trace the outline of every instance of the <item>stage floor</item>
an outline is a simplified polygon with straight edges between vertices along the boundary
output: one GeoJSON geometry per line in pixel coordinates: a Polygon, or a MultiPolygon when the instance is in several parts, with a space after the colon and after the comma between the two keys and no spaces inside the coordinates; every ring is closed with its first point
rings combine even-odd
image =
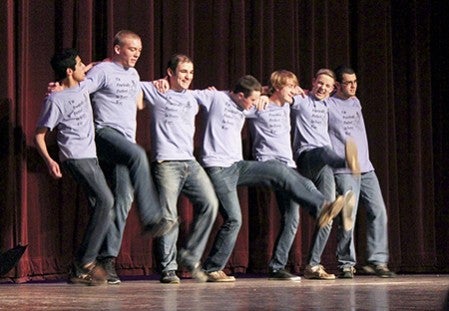
{"type": "Polygon", "coordinates": [[[358,276],[351,280],[343,280],[339,279],[330,281],[310,280],[303,279],[299,282],[277,281],[270,281],[263,277],[246,277],[242,275],[233,283],[198,283],[190,279],[182,279],[181,284],[176,285],[159,283],[158,279],[138,280],[125,280],[120,285],[94,286],[73,285],[64,283],[44,283],[0,284],[0,310],[144,310],[236,310],[241,311],[266,310],[448,310],[447,299],[449,288],[449,275],[401,275],[392,279],[384,279],[373,276],[358,276]]]}

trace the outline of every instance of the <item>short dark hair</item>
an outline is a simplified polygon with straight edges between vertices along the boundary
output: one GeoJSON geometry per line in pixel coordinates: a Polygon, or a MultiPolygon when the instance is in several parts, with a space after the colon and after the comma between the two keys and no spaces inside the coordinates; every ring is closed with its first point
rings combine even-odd
{"type": "Polygon", "coordinates": [[[193,65],[193,62],[191,58],[184,54],[173,54],[170,58],[167,64],[167,69],[171,69],[173,73],[174,72],[175,72],[177,67],[179,63],[192,63],[193,65]]]}
{"type": "Polygon", "coordinates": [[[76,58],[78,55],[78,50],[71,48],[69,48],[55,54],[52,58],[50,62],[53,69],[56,75],[56,80],[59,81],[65,79],[67,76],[67,69],[69,68],[75,70],[76,62],[76,58]]]}
{"type": "Polygon", "coordinates": [[[258,91],[262,92],[262,86],[258,80],[254,77],[250,75],[246,75],[240,78],[239,78],[234,88],[233,93],[237,93],[241,92],[243,93],[245,98],[249,97],[254,91],[258,91]]]}
{"type": "Polygon", "coordinates": [[[346,74],[355,74],[355,71],[350,67],[345,65],[341,65],[336,68],[335,68],[334,72],[336,76],[336,81],[340,83],[344,82],[343,81],[343,75],[346,74]]]}

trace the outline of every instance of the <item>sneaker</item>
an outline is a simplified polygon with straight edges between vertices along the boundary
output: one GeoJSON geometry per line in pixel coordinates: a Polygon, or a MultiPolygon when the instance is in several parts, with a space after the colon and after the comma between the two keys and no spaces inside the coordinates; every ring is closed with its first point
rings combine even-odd
{"type": "Polygon", "coordinates": [[[115,257],[104,257],[106,258],[99,259],[98,262],[103,268],[106,271],[107,275],[107,283],[111,285],[117,285],[121,283],[121,281],[116,272],[115,265],[115,257]]]}
{"type": "Polygon", "coordinates": [[[208,282],[235,282],[236,280],[234,276],[228,276],[224,271],[220,270],[219,271],[215,271],[207,273],[208,278],[207,281],[208,282]]]}
{"type": "Polygon", "coordinates": [[[107,274],[105,270],[99,265],[95,262],[92,262],[81,267],[74,263],[69,274],[69,283],[75,284],[94,285],[92,286],[99,285],[103,285],[107,284],[107,274]]]}
{"type": "Polygon", "coordinates": [[[334,274],[329,274],[325,271],[323,266],[322,265],[318,265],[314,266],[307,265],[304,273],[304,277],[307,279],[312,279],[329,280],[333,280],[336,278],[334,274]]]}
{"type": "Polygon", "coordinates": [[[302,279],[298,276],[294,275],[290,273],[284,269],[279,269],[275,270],[271,270],[269,273],[269,280],[276,280],[295,281],[299,281],[302,279]]]}
{"type": "Polygon", "coordinates": [[[355,272],[356,272],[355,268],[351,266],[348,266],[341,269],[341,273],[339,274],[338,278],[347,279],[353,279],[354,277],[355,272]]]}
{"type": "Polygon", "coordinates": [[[163,218],[161,220],[155,223],[149,223],[145,225],[142,234],[146,236],[159,237],[167,234],[171,232],[175,227],[179,223],[175,220],[163,218]]]}
{"type": "Polygon", "coordinates": [[[203,271],[199,262],[194,262],[195,259],[190,255],[189,251],[185,249],[181,249],[178,253],[178,261],[181,266],[183,266],[188,269],[188,270],[191,274],[192,278],[196,279],[199,282],[206,282],[208,279],[208,275],[203,271]]]}
{"type": "Polygon", "coordinates": [[[344,202],[342,210],[342,224],[345,231],[348,231],[352,229],[354,224],[354,221],[352,217],[353,211],[354,208],[356,203],[356,199],[354,193],[350,190],[345,193],[344,198],[344,202]]]}
{"type": "Polygon", "coordinates": [[[191,274],[192,278],[196,279],[199,282],[204,282],[208,281],[208,276],[202,269],[200,264],[198,263],[192,267],[186,266],[191,274]]]}
{"type": "Polygon", "coordinates": [[[372,264],[370,264],[363,267],[364,272],[370,274],[374,274],[382,278],[391,278],[396,277],[396,274],[394,272],[390,271],[387,265],[388,264],[380,264],[376,265],[372,264]]]}
{"type": "Polygon", "coordinates": [[[345,200],[343,196],[338,196],[336,200],[332,203],[329,203],[325,204],[318,218],[318,226],[321,228],[329,224],[332,220],[334,218],[339,214],[343,207],[345,203],[345,200]]]}
{"type": "Polygon", "coordinates": [[[168,270],[170,271],[166,271],[162,272],[162,274],[160,280],[161,283],[170,284],[179,284],[180,282],[180,278],[177,276],[175,271],[173,270],[168,270]]]}
{"type": "Polygon", "coordinates": [[[348,139],[345,145],[346,161],[353,174],[359,175],[361,173],[360,166],[358,159],[358,153],[357,146],[353,139],[348,139]]]}

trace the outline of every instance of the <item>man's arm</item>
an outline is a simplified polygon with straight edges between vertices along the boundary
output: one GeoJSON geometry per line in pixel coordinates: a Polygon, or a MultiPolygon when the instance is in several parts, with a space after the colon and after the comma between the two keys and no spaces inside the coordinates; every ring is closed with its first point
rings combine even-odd
{"type": "Polygon", "coordinates": [[[139,110],[143,110],[145,107],[143,91],[140,91],[140,92],[137,98],[137,109],[139,110]]]}
{"type": "Polygon", "coordinates": [[[49,173],[53,178],[57,179],[62,177],[61,171],[58,163],[52,159],[48,152],[45,140],[46,135],[49,129],[45,128],[37,128],[36,131],[34,141],[40,155],[41,155],[45,162],[49,171],[49,173]]]}

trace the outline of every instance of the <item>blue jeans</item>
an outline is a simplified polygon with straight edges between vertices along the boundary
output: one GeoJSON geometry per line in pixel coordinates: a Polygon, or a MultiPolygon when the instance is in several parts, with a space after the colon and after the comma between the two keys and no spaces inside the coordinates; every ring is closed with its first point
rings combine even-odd
{"type": "Polygon", "coordinates": [[[96,129],[96,139],[97,153],[100,161],[105,162],[113,168],[111,183],[114,191],[115,200],[114,205],[114,218],[106,243],[114,243],[102,247],[101,257],[113,256],[116,257],[120,248],[120,244],[122,239],[127,216],[131,206],[133,195],[135,194],[136,204],[142,224],[145,225],[157,223],[161,218],[163,214],[156,189],[150,174],[150,168],[146,152],[141,146],[128,140],[124,135],[114,129],[106,127],[107,128],[96,129]]]}
{"type": "Polygon", "coordinates": [[[223,223],[216,237],[209,256],[204,264],[204,269],[208,272],[222,270],[225,266],[232,252],[242,223],[242,219],[237,190],[237,186],[253,186],[258,185],[271,187],[275,190],[286,191],[292,200],[308,210],[311,215],[316,218],[319,214],[326,201],[324,197],[316,188],[311,181],[305,178],[293,169],[277,161],[268,161],[264,162],[252,161],[239,161],[228,167],[208,167],[206,170],[214,186],[220,205],[219,210],[223,219],[223,223]]]}
{"type": "MultiPolygon", "coordinates": [[[[335,177],[338,191],[343,193],[348,190],[353,190],[356,196],[356,204],[353,211],[353,219],[356,219],[358,206],[358,202],[361,202],[366,209],[367,217],[367,259],[368,263],[376,264],[383,264],[388,263],[389,257],[388,244],[387,213],[377,176],[373,170],[355,177],[351,174],[336,174],[335,177]]],[[[340,268],[356,265],[356,256],[354,242],[354,230],[344,231],[340,225],[337,236],[338,237],[337,256],[340,268]]]]}
{"type": "Polygon", "coordinates": [[[97,257],[111,221],[112,215],[112,210],[114,202],[113,196],[109,188],[103,173],[96,158],[88,159],[70,159],[63,162],[63,166],[85,190],[91,210],[91,214],[80,246],[77,251],[76,258],[77,263],[81,266],[94,261],[97,257]]]}
{"type": "MultiPolygon", "coordinates": [[[[300,173],[312,180],[318,189],[325,197],[329,201],[334,201],[336,197],[336,188],[334,176],[332,168],[345,167],[346,163],[345,159],[338,156],[333,150],[328,147],[321,147],[303,152],[298,159],[297,164],[300,173]]],[[[331,232],[332,227],[332,223],[331,223],[321,228],[317,228],[314,234],[309,256],[309,265],[314,266],[320,264],[322,254],[324,250],[331,232]]]]}
{"type": "Polygon", "coordinates": [[[129,176],[129,172],[127,167],[123,165],[118,165],[102,162],[101,166],[106,177],[109,183],[115,198],[113,210],[113,215],[110,226],[99,254],[98,258],[117,257],[120,251],[127,218],[130,210],[132,206],[134,190],[129,176]]]}
{"type": "Polygon", "coordinates": [[[277,203],[281,216],[281,222],[279,232],[274,247],[273,255],[268,266],[272,270],[284,269],[288,261],[289,253],[298,229],[300,216],[299,205],[290,198],[284,191],[279,190],[275,192],[277,203]]]}
{"type": "MultiPolygon", "coordinates": [[[[218,210],[218,201],[211,183],[205,171],[196,160],[188,160],[184,161],[165,161],[160,163],[156,162],[153,165],[153,175],[160,194],[160,201],[167,214],[166,218],[175,220],[178,218],[177,207],[178,196],[182,193],[192,202],[194,209],[194,218],[190,235],[183,250],[183,258],[187,266],[193,266],[199,262],[206,246],[210,232],[214,224],[218,210]]],[[[179,230],[178,225],[171,232],[157,239],[157,253],[160,264],[161,271],[177,270],[178,266],[176,259],[177,257],[177,251],[176,247],[179,230]]]]}

